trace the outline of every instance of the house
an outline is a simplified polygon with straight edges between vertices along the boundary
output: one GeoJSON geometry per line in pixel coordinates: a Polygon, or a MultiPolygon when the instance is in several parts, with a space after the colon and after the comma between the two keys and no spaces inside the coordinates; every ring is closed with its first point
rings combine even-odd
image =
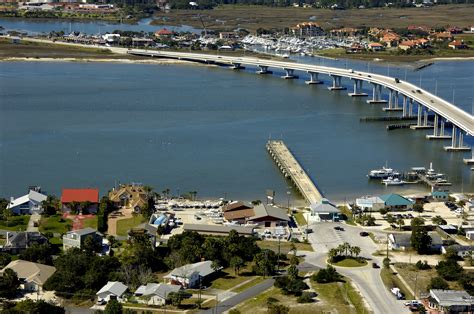
{"type": "Polygon", "coordinates": [[[448,200],[449,196],[449,192],[441,191],[434,191],[431,193],[431,197],[433,200],[440,201],[444,201],[448,200]]]}
{"type": "Polygon", "coordinates": [[[168,38],[172,37],[174,33],[171,31],[165,28],[164,28],[155,32],[155,37],[157,37],[161,39],[168,38]]]}
{"type": "Polygon", "coordinates": [[[107,302],[111,300],[116,300],[120,302],[124,301],[123,298],[124,294],[128,289],[128,287],[122,283],[117,281],[109,281],[106,285],[101,288],[96,294],[99,300],[103,300],[107,302]]]}
{"type": "Polygon", "coordinates": [[[99,198],[99,193],[98,189],[63,189],[62,193],[61,200],[63,211],[67,211],[67,212],[79,210],[83,213],[96,213],[98,208],[99,198]]]}
{"type": "Polygon", "coordinates": [[[318,204],[311,204],[310,207],[310,213],[309,220],[318,222],[323,221],[337,221],[339,218],[339,211],[336,206],[331,203],[326,199],[322,199],[322,201],[318,204]]]}
{"type": "Polygon", "coordinates": [[[438,32],[431,36],[437,41],[448,41],[453,39],[453,35],[449,32],[438,32]]]}
{"type": "Polygon", "coordinates": [[[366,50],[365,49],[361,44],[355,43],[350,46],[350,47],[346,49],[346,53],[360,53],[366,50]]]}
{"type": "Polygon", "coordinates": [[[370,50],[375,52],[378,51],[383,51],[385,49],[384,45],[381,44],[376,42],[372,42],[374,43],[370,43],[368,46],[370,50]]]}
{"type": "Polygon", "coordinates": [[[330,31],[331,35],[334,35],[340,37],[352,37],[356,36],[359,32],[361,30],[354,28],[349,28],[345,27],[347,28],[334,29],[330,31]]]}
{"type": "Polygon", "coordinates": [[[472,256],[474,257],[474,246],[453,245],[452,245],[448,246],[442,246],[441,250],[442,254],[446,254],[448,250],[448,249],[453,250],[456,252],[459,257],[463,258],[467,257],[472,256]]]}
{"type": "Polygon", "coordinates": [[[132,38],[132,46],[135,47],[146,47],[154,45],[154,40],[149,38],[132,38]]]}
{"type": "Polygon", "coordinates": [[[109,193],[108,196],[111,202],[115,203],[115,206],[125,208],[131,208],[138,212],[142,209],[148,205],[149,194],[148,193],[141,184],[133,184],[121,185],[117,188],[113,188],[109,193]]]}
{"type": "Polygon", "coordinates": [[[395,33],[391,32],[387,32],[380,38],[380,42],[383,43],[384,43],[388,46],[386,47],[397,47],[400,40],[400,36],[395,33]]]}
{"type": "Polygon", "coordinates": [[[67,250],[74,247],[78,248],[82,248],[85,241],[88,237],[93,237],[96,242],[102,243],[102,235],[96,230],[92,228],[85,228],[83,229],[75,230],[67,232],[63,237],[63,250],[67,250]]]}
{"type": "Polygon", "coordinates": [[[466,231],[466,238],[470,240],[474,240],[474,230],[469,230],[471,231],[466,231]]]}
{"type": "Polygon", "coordinates": [[[7,204],[7,209],[10,209],[12,213],[19,215],[38,213],[42,213],[43,209],[42,206],[42,202],[46,200],[47,196],[39,192],[34,190],[30,190],[29,193],[16,199],[12,197],[8,205],[7,204]]]}
{"type": "MultiPolygon", "coordinates": [[[[391,233],[388,237],[388,245],[391,250],[406,250],[411,248],[411,233],[391,233]]],[[[432,242],[430,246],[430,251],[440,251],[442,247],[443,243],[442,239],[437,233],[433,232],[429,232],[429,236],[432,238],[432,242]]]]}
{"type": "Polygon", "coordinates": [[[20,281],[20,288],[26,292],[42,292],[44,283],[57,271],[55,267],[23,260],[16,260],[11,262],[1,270],[0,274],[3,274],[6,268],[15,271],[20,281]]]}
{"type": "Polygon", "coordinates": [[[146,284],[148,285],[143,285],[139,287],[135,292],[135,296],[138,296],[138,303],[144,303],[150,305],[165,305],[166,300],[170,293],[174,292],[175,293],[179,291],[182,287],[179,285],[166,284],[160,283],[161,284],[151,283],[146,284]]]}
{"type": "Polygon", "coordinates": [[[225,219],[229,222],[237,222],[241,224],[245,224],[249,218],[254,216],[255,214],[253,207],[242,202],[238,201],[234,201],[225,205],[223,208],[223,214],[225,219]]]}
{"type": "Polygon", "coordinates": [[[120,42],[121,35],[119,34],[104,34],[102,37],[102,38],[106,43],[111,44],[115,44],[120,42]]]}
{"type": "Polygon", "coordinates": [[[379,197],[375,197],[365,196],[366,197],[358,198],[356,199],[356,203],[355,205],[364,211],[379,211],[380,209],[385,207],[385,202],[381,199],[379,197]]]}
{"type": "Polygon", "coordinates": [[[230,225],[218,225],[196,224],[184,224],[183,229],[185,231],[193,231],[198,233],[202,235],[211,235],[224,236],[228,235],[231,230],[235,230],[239,235],[246,236],[251,236],[255,235],[254,228],[250,226],[230,225]]]}
{"type": "Polygon", "coordinates": [[[277,207],[261,204],[259,204],[253,208],[255,215],[247,219],[250,222],[255,223],[259,225],[263,225],[265,227],[272,227],[283,226],[283,227],[287,226],[290,220],[285,210],[277,207]]]}
{"type": "Polygon", "coordinates": [[[30,247],[34,244],[43,244],[48,242],[48,239],[39,232],[30,232],[27,231],[23,232],[7,232],[6,235],[5,243],[3,246],[3,251],[9,252],[11,254],[18,254],[30,247]]]}
{"type": "Polygon", "coordinates": [[[389,210],[392,211],[401,210],[405,210],[410,209],[414,202],[398,194],[387,194],[379,197],[384,203],[384,207],[389,210]]]}
{"type": "Polygon", "coordinates": [[[295,27],[291,28],[291,30],[294,36],[299,37],[309,37],[320,36],[324,35],[324,31],[318,23],[312,22],[304,22],[296,25],[295,27]]]}
{"type": "Polygon", "coordinates": [[[467,49],[468,47],[464,42],[463,40],[454,40],[448,44],[448,47],[453,49],[454,50],[463,49],[467,49]]]}
{"type": "Polygon", "coordinates": [[[219,39],[226,40],[230,40],[235,39],[239,36],[234,32],[219,32],[219,39]]]}
{"type": "Polygon", "coordinates": [[[210,279],[211,275],[215,273],[215,271],[212,267],[212,261],[203,261],[196,263],[192,264],[188,264],[174,269],[169,274],[164,277],[169,283],[182,286],[184,288],[197,288],[205,281],[210,279]]]}
{"type": "Polygon", "coordinates": [[[431,289],[429,293],[428,302],[428,311],[430,314],[431,310],[437,310],[443,313],[471,313],[474,306],[474,297],[470,296],[466,291],[448,290],[435,289],[431,289]]]}

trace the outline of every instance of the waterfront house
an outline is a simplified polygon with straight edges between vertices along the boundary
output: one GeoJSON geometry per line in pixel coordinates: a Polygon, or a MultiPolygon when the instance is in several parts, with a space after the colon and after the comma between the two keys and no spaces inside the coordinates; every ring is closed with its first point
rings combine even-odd
{"type": "Polygon", "coordinates": [[[208,281],[215,271],[212,267],[212,261],[203,261],[196,263],[192,264],[188,264],[174,269],[167,275],[163,278],[169,283],[182,286],[184,288],[198,288],[204,281],[208,281]]]}
{"type": "Polygon", "coordinates": [[[448,44],[448,47],[454,49],[452,50],[467,49],[468,47],[464,42],[463,40],[454,40],[448,44]]]}
{"type": "Polygon", "coordinates": [[[25,292],[42,292],[44,283],[55,273],[56,269],[55,267],[23,260],[16,260],[11,262],[1,270],[0,275],[3,275],[3,273],[6,269],[10,269],[15,271],[20,281],[20,288],[25,292]]]}
{"type": "Polygon", "coordinates": [[[337,221],[339,218],[339,211],[337,207],[331,203],[326,199],[322,199],[320,203],[316,204],[311,204],[310,207],[310,211],[309,220],[318,222],[323,221],[337,221]]]}
{"type": "Polygon", "coordinates": [[[25,231],[23,232],[7,232],[6,235],[5,243],[3,246],[3,250],[11,254],[17,254],[21,253],[25,250],[30,247],[34,244],[43,244],[48,242],[48,239],[39,232],[31,232],[25,231]]]}
{"type": "Polygon", "coordinates": [[[382,37],[380,39],[380,43],[384,44],[388,47],[397,47],[400,40],[400,36],[395,33],[391,32],[384,32],[382,37]]]}
{"type": "Polygon", "coordinates": [[[12,197],[7,207],[13,213],[19,215],[38,213],[39,215],[43,210],[42,206],[42,202],[46,200],[47,196],[39,192],[34,190],[30,190],[28,194],[22,196],[17,198],[16,199],[12,197]]]}
{"type": "Polygon", "coordinates": [[[174,33],[166,28],[164,28],[159,30],[154,33],[155,37],[162,39],[172,38],[170,37],[172,37],[174,33]]]}
{"type": "Polygon", "coordinates": [[[128,289],[128,287],[122,283],[117,281],[109,281],[106,285],[101,288],[96,294],[99,300],[103,300],[107,302],[111,300],[116,300],[120,302],[124,301],[123,297],[125,293],[128,289]]]}
{"type": "Polygon", "coordinates": [[[131,183],[133,184],[121,185],[117,188],[113,188],[108,195],[111,202],[113,202],[116,207],[128,208],[132,208],[134,211],[138,212],[142,209],[146,207],[148,203],[148,193],[141,184],[135,184],[131,183]]]}
{"type": "Polygon", "coordinates": [[[379,51],[383,51],[385,48],[383,44],[375,42],[371,43],[368,46],[370,50],[375,52],[379,51]]]}
{"type": "Polygon", "coordinates": [[[389,210],[392,211],[402,210],[406,210],[412,207],[413,203],[414,202],[398,194],[385,194],[387,195],[382,195],[378,197],[384,202],[384,207],[389,210]]]}
{"type": "Polygon", "coordinates": [[[253,208],[255,215],[249,218],[248,217],[248,221],[266,227],[274,227],[281,226],[286,227],[290,220],[287,214],[286,210],[276,207],[268,205],[260,204],[253,208]]]}
{"type": "Polygon", "coordinates": [[[448,200],[449,196],[449,192],[441,191],[433,191],[431,194],[431,198],[436,201],[444,201],[448,200]]]}
{"type": "Polygon", "coordinates": [[[153,283],[149,283],[146,285],[141,285],[135,292],[135,296],[137,296],[137,302],[152,305],[165,305],[167,299],[170,293],[176,293],[183,288],[179,285],[167,284],[159,283],[161,284],[153,283]]]}
{"type": "Polygon", "coordinates": [[[461,258],[472,256],[474,257],[474,246],[470,245],[471,246],[457,245],[451,245],[449,246],[442,246],[441,250],[442,254],[446,254],[448,250],[454,250],[458,256],[461,258]]]}
{"type": "Polygon", "coordinates": [[[102,235],[96,230],[92,228],[85,228],[83,229],[75,230],[67,232],[63,237],[63,250],[67,250],[74,247],[81,249],[84,243],[87,238],[91,237],[98,243],[102,244],[102,235]]]}
{"type": "Polygon", "coordinates": [[[62,193],[61,200],[63,211],[69,212],[72,211],[82,211],[82,213],[96,213],[98,208],[99,198],[99,193],[98,189],[63,189],[62,193]]]}
{"type": "Polygon", "coordinates": [[[474,306],[474,297],[469,295],[466,291],[451,290],[431,289],[427,301],[428,308],[427,309],[429,313],[471,313],[474,306]],[[432,311],[434,310],[438,312],[432,311]]]}

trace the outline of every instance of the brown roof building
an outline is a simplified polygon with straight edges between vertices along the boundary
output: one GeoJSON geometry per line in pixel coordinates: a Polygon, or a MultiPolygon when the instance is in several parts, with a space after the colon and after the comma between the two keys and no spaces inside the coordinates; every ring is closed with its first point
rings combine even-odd
{"type": "Polygon", "coordinates": [[[148,199],[148,193],[142,185],[132,184],[125,185],[120,185],[119,188],[113,190],[109,192],[109,199],[115,204],[119,207],[132,208],[138,210],[143,208],[147,205],[148,199]]]}

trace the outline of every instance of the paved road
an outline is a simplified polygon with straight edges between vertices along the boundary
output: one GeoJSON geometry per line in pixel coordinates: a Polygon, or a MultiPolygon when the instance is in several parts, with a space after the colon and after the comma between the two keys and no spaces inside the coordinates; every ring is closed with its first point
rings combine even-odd
{"type": "Polygon", "coordinates": [[[221,302],[219,302],[216,308],[200,312],[206,314],[219,314],[227,311],[238,304],[246,300],[254,297],[260,294],[266,290],[272,287],[274,283],[274,279],[267,279],[262,282],[236,295],[221,302]]]}
{"type": "Polygon", "coordinates": [[[39,230],[39,228],[34,226],[34,222],[39,222],[40,218],[41,220],[41,215],[37,213],[33,213],[35,214],[30,215],[30,218],[28,223],[27,230],[25,231],[32,232],[38,232],[39,230]]]}
{"type": "MultiPolygon", "coordinates": [[[[305,252],[306,256],[305,261],[319,267],[326,267],[327,252],[333,248],[344,242],[361,247],[361,256],[371,258],[380,265],[382,264],[382,257],[373,257],[371,254],[378,248],[369,237],[360,237],[359,232],[363,229],[356,227],[335,223],[316,223],[311,226],[314,232],[309,235],[309,239],[315,251],[316,252],[305,252]],[[341,225],[346,231],[337,231],[333,229],[337,225],[341,225]]],[[[384,314],[395,313],[393,314],[407,313],[408,311],[403,305],[403,301],[398,301],[388,290],[384,285],[380,277],[380,269],[375,269],[369,266],[354,268],[347,268],[337,267],[338,271],[352,280],[358,288],[374,312],[384,314]]]]}

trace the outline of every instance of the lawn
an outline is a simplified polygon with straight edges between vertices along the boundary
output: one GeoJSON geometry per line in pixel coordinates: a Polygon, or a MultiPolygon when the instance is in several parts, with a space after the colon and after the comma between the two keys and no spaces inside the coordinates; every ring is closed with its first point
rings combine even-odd
{"type": "Polygon", "coordinates": [[[129,230],[137,227],[141,224],[146,222],[147,220],[141,215],[136,215],[130,218],[119,220],[117,222],[117,235],[122,236],[126,236],[129,230]]]}
{"type": "Polygon", "coordinates": [[[383,268],[381,271],[380,275],[383,282],[386,287],[390,290],[391,288],[398,287],[404,295],[405,295],[406,299],[413,299],[413,296],[397,276],[389,269],[383,268]]]}
{"type": "Polygon", "coordinates": [[[334,305],[334,309],[336,309],[340,313],[354,312],[352,306],[355,307],[356,313],[370,313],[370,311],[366,308],[361,295],[352,285],[350,281],[346,277],[344,282],[331,283],[325,284],[321,284],[312,282],[313,287],[319,295],[318,296],[323,302],[330,305],[334,305]]]}
{"type": "Polygon", "coordinates": [[[25,231],[27,227],[29,220],[30,216],[28,215],[19,215],[17,216],[11,216],[8,220],[8,221],[4,220],[0,220],[0,229],[12,231],[25,231]]]}
{"type": "Polygon", "coordinates": [[[93,216],[95,217],[89,218],[82,220],[83,226],[83,228],[90,228],[97,229],[97,216],[93,216]]]}
{"type": "MultiPolygon", "coordinates": [[[[278,245],[279,247],[278,241],[268,240],[264,240],[262,241],[257,241],[257,244],[260,248],[273,250],[274,252],[278,252],[278,245]]],[[[280,241],[280,252],[283,254],[287,254],[291,251],[292,242],[282,241],[280,241]]],[[[298,251],[313,251],[312,245],[308,243],[298,242],[299,243],[294,243],[295,246],[298,251]]]]}
{"type": "Polygon", "coordinates": [[[72,220],[68,219],[64,219],[61,215],[54,215],[52,216],[46,217],[42,217],[40,221],[39,230],[41,233],[48,232],[63,234],[72,229],[72,220]]]}
{"type": "Polygon", "coordinates": [[[299,212],[297,212],[294,216],[296,221],[299,226],[299,227],[303,227],[305,228],[307,224],[307,222],[305,218],[305,213],[299,212]]]}
{"type": "Polygon", "coordinates": [[[250,281],[236,288],[231,290],[232,291],[234,292],[239,293],[248,289],[260,283],[264,280],[265,280],[263,277],[259,276],[257,277],[252,277],[254,278],[250,281]]]}
{"type": "Polygon", "coordinates": [[[366,260],[360,260],[352,258],[346,258],[336,263],[334,263],[331,265],[342,267],[360,267],[368,265],[366,260]]]}
{"type": "MultiPolygon", "coordinates": [[[[225,268],[227,269],[222,270],[220,277],[211,282],[211,288],[224,290],[228,290],[233,288],[239,284],[248,280],[254,279],[255,277],[256,276],[239,275],[235,275],[233,270],[229,268],[225,268]]],[[[245,273],[246,270],[242,270],[240,274],[245,273]]]]}

